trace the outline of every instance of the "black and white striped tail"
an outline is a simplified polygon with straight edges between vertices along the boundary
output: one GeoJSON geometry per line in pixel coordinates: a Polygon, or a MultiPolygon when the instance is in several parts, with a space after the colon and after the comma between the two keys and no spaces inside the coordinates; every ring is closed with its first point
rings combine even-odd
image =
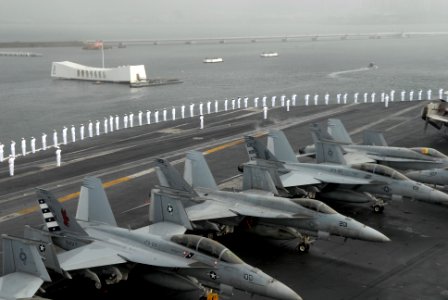
{"type": "Polygon", "coordinates": [[[61,231],[61,229],[56,220],[53,213],[52,213],[45,200],[43,199],[39,199],[38,202],[44,219],[47,227],[48,231],[52,232],[57,231],[61,231]]]}

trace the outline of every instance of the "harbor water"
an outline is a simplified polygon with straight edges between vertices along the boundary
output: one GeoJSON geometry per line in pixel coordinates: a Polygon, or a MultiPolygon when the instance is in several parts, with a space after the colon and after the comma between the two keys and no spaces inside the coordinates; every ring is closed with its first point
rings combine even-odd
{"type": "Polygon", "coordinates": [[[387,92],[394,88],[398,95],[401,90],[413,91],[433,89],[433,95],[437,98],[439,88],[447,89],[448,61],[446,54],[448,36],[415,38],[338,40],[334,39],[311,41],[265,42],[230,42],[222,44],[164,44],[115,48],[104,51],[106,68],[130,64],[145,64],[148,78],[179,78],[183,83],[163,86],[132,88],[123,84],[99,83],[51,79],[50,74],[51,62],[66,60],[90,66],[101,66],[101,51],[87,51],[80,48],[69,47],[21,49],[3,49],[3,51],[27,51],[41,53],[41,57],[0,57],[0,142],[7,145],[12,139],[19,141],[22,137],[41,136],[43,132],[50,133],[55,129],[59,131],[65,126],[84,124],[112,115],[158,109],[237,97],[255,97],[298,94],[297,100],[302,101],[305,94],[320,94],[321,100],[327,92],[334,98],[337,93],[344,93],[387,92]],[[225,62],[217,64],[204,64],[203,59],[207,57],[222,57],[225,62]],[[278,52],[278,57],[260,58],[262,52],[278,52]],[[367,68],[372,61],[379,68],[367,68]]]}

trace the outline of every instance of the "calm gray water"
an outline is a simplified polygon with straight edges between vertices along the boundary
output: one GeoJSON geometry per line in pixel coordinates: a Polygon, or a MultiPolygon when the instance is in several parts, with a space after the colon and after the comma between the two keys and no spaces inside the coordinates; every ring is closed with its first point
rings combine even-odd
{"type": "Polygon", "coordinates": [[[378,92],[403,89],[410,90],[447,88],[447,37],[428,38],[414,38],[367,40],[329,40],[325,41],[234,43],[214,44],[129,46],[123,49],[105,50],[106,66],[112,67],[128,64],[144,64],[150,77],[180,78],[183,84],[134,89],[118,84],[102,84],[50,79],[50,62],[67,60],[91,66],[101,66],[101,52],[72,48],[4,49],[2,51],[24,50],[42,53],[42,57],[29,58],[23,57],[0,57],[0,141],[7,145],[12,138],[19,142],[21,137],[39,136],[44,132],[50,133],[54,129],[60,131],[63,125],[79,124],[98,119],[102,120],[105,116],[180,105],[195,102],[244,96],[248,97],[298,94],[301,100],[306,93],[312,94],[319,93],[322,100],[324,93],[378,92]],[[225,62],[216,64],[203,64],[203,58],[221,56],[225,62]],[[279,58],[261,59],[259,53],[273,50],[279,53],[279,58]],[[366,67],[369,62],[374,62],[380,67],[374,70],[342,72],[366,67]]]}

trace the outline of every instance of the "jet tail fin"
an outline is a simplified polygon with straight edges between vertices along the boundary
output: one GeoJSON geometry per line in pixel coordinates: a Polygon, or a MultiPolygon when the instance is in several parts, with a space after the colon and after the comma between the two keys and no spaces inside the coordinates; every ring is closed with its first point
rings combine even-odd
{"type": "Polygon", "coordinates": [[[60,266],[52,240],[50,233],[37,228],[31,227],[29,225],[25,225],[24,232],[24,237],[37,243],[40,254],[43,260],[46,267],[58,273],[63,274],[63,272],[60,266]]]}
{"type": "Polygon", "coordinates": [[[270,161],[278,161],[278,160],[274,154],[266,148],[266,147],[263,143],[251,136],[244,136],[245,142],[246,149],[249,157],[249,160],[253,160],[258,159],[270,161]]]}
{"type": "Polygon", "coordinates": [[[327,130],[328,132],[333,138],[336,142],[347,144],[353,144],[353,142],[349,134],[340,119],[330,118],[327,123],[327,130]]]}
{"type": "Polygon", "coordinates": [[[197,194],[192,187],[181,175],[178,170],[173,167],[170,162],[164,159],[158,158],[156,161],[156,173],[159,180],[160,185],[166,187],[182,191],[197,196],[197,194]]]}
{"type": "Polygon", "coordinates": [[[108,224],[112,226],[117,226],[117,224],[114,216],[108,199],[100,179],[93,177],[86,177],[83,181],[81,188],[76,216],[76,219],[79,220],[89,222],[98,222],[108,224]]]}
{"type": "Polygon", "coordinates": [[[51,281],[51,279],[40,256],[34,241],[7,235],[2,235],[3,259],[3,275],[11,274],[17,272],[30,274],[40,278],[45,281],[51,281]]]}
{"type": "Polygon", "coordinates": [[[219,190],[215,180],[205,159],[202,153],[197,151],[189,151],[186,156],[185,166],[184,171],[184,177],[185,181],[189,183],[193,188],[197,187],[210,188],[208,189],[219,190]]]}
{"type": "Polygon", "coordinates": [[[310,125],[310,129],[313,141],[315,143],[320,141],[327,142],[339,143],[338,141],[334,141],[336,140],[327,132],[323,129],[321,125],[317,123],[314,123],[310,125]]]}
{"type": "Polygon", "coordinates": [[[264,167],[258,165],[252,164],[244,164],[243,181],[243,190],[251,190],[253,189],[266,191],[271,192],[275,195],[279,195],[279,190],[278,192],[277,187],[282,187],[281,181],[276,169],[272,168],[264,167]]]}
{"type": "Polygon", "coordinates": [[[49,232],[60,232],[71,236],[76,235],[87,236],[87,234],[82,228],[76,220],[61,204],[52,193],[46,190],[42,189],[37,189],[36,193],[38,197],[38,202],[42,215],[44,221],[47,228],[49,232]]]}
{"type": "Polygon", "coordinates": [[[363,145],[385,146],[389,146],[388,145],[384,137],[383,133],[371,130],[365,130],[363,133],[363,145]]]}
{"type": "Polygon", "coordinates": [[[316,162],[319,163],[331,163],[347,165],[347,163],[343,155],[342,147],[340,145],[333,143],[319,141],[315,143],[316,151],[316,162]]]}
{"type": "Polygon", "coordinates": [[[273,153],[278,160],[290,163],[297,163],[299,162],[290,144],[283,131],[278,130],[274,130],[270,129],[268,136],[267,149],[272,153],[273,153]]]}
{"type": "Polygon", "coordinates": [[[188,217],[187,213],[185,209],[184,202],[189,201],[190,195],[185,193],[181,191],[177,191],[168,189],[152,189],[151,194],[151,203],[150,207],[149,216],[150,223],[168,222],[176,224],[181,225],[192,231],[193,227],[188,217]]]}

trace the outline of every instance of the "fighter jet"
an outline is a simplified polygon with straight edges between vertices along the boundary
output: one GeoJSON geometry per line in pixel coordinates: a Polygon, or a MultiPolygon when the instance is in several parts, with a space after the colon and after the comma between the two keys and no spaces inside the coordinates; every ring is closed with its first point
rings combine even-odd
{"type": "MultiPolygon", "coordinates": [[[[291,199],[273,196],[279,193],[269,173],[256,166],[251,166],[245,169],[243,183],[244,188],[243,192],[220,191],[202,154],[196,151],[189,151],[186,157],[184,179],[169,162],[163,159],[157,159],[157,173],[161,185],[182,191],[186,213],[197,231],[210,229],[219,233],[226,232],[233,232],[234,227],[238,227],[255,234],[276,239],[299,239],[297,249],[301,252],[307,252],[312,242],[310,236],[323,238],[331,235],[376,242],[386,242],[390,240],[381,233],[348,217],[340,214],[320,201],[308,199],[291,199]]],[[[160,211],[151,206],[150,218],[160,211]]]]}
{"type": "MultiPolygon", "coordinates": [[[[382,133],[374,131],[364,131],[363,136],[363,143],[360,145],[354,144],[349,134],[342,123],[339,119],[329,119],[327,129],[328,133],[323,131],[317,125],[312,127],[313,134],[317,135],[320,140],[330,140],[340,144],[343,148],[344,152],[344,157],[348,164],[364,162],[371,162],[389,166],[400,171],[409,178],[417,181],[433,185],[446,185],[448,182],[448,156],[432,148],[422,147],[405,148],[407,147],[392,147],[388,145],[382,133]]],[[[314,153],[314,146],[308,146],[299,150],[300,154],[310,154],[314,153]]]]}
{"type": "Polygon", "coordinates": [[[286,137],[283,132],[276,130],[270,130],[268,137],[268,145],[272,149],[267,149],[260,141],[250,136],[246,137],[246,148],[252,163],[267,163],[278,170],[283,186],[293,192],[295,187],[316,187],[320,199],[330,199],[348,202],[362,203],[374,201],[373,208],[378,214],[384,210],[384,199],[415,199],[428,202],[448,205],[448,195],[442,192],[412,180],[390,167],[374,164],[365,163],[349,165],[345,161],[340,145],[319,141],[315,142],[317,164],[311,163],[300,163],[286,137]]]}
{"type": "Polygon", "coordinates": [[[31,298],[39,289],[44,282],[50,282],[51,278],[46,269],[35,243],[31,241],[6,235],[2,235],[3,263],[3,275],[0,279],[0,300],[9,300],[31,298]]]}
{"type": "Polygon", "coordinates": [[[425,125],[424,129],[426,131],[429,124],[436,128],[440,130],[443,126],[444,127],[448,126],[448,103],[441,99],[438,101],[432,101],[423,107],[421,114],[421,118],[425,121],[425,125]]]}
{"type": "Polygon", "coordinates": [[[184,233],[188,229],[192,229],[185,212],[177,199],[168,195],[159,195],[155,189],[152,199],[153,204],[163,211],[159,215],[160,219],[156,223],[134,230],[118,227],[100,179],[91,177],[85,179],[82,186],[75,218],[64,208],[50,192],[41,189],[37,191],[39,205],[47,228],[56,244],[66,250],[57,256],[61,269],[70,274],[80,272],[94,281],[97,288],[102,287],[101,277],[108,285],[127,279],[128,271],[137,266],[145,273],[144,278],[149,281],[167,287],[180,290],[203,290],[209,296],[213,288],[225,294],[232,294],[233,288],[247,292],[277,299],[302,299],[288,287],[260,270],[245,263],[231,251],[219,243],[204,237],[184,233]]]}

